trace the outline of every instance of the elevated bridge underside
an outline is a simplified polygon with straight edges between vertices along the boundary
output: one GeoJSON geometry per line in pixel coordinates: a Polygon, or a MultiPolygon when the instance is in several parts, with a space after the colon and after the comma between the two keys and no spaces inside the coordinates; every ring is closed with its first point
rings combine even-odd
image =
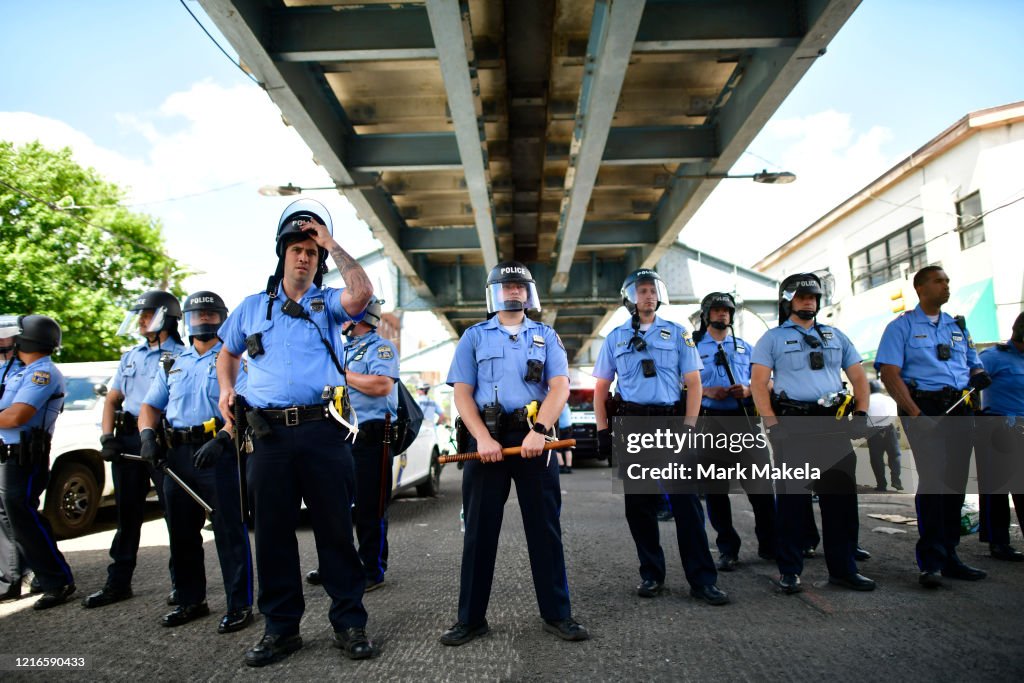
{"type": "MultiPolygon", "coordinates": [[[[860,0],[439,0],[401,2],[370,0],[200,0],[201,4],[345,196],[371,228],[405,283],[399,306],[434,310],[454,335],[482,319],[485,272],[499,260],[519,259],[533,270],[544,306],[543,319],[556,327],[571,357],[582,357],[619,301],[618,288],[628,271],[661,263],[687,222],[742,153],[858,5],[860,0]]],[[[695,297],[684,278],[668,285],[683,302],[695,297]]]]}

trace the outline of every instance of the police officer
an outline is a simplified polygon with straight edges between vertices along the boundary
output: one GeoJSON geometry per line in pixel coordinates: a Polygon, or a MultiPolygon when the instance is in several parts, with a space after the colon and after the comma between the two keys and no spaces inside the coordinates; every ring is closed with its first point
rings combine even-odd
{"type": "Polygon", "coordinates": [[[554,330],[525,316],[526,310],[541,310],[534,279],[523,264],[509,260],[493,267],[487,279],[486,298],[488,319],[469,328],[459,341],[446,382],[454,388],[454,400],[465,429],[469,431],[469,449],[479,451],[481,460],[467,461],[463,476],[463,498],[465,529],[457,622],[441,636],[440,643],[459,646],[490,631],[485,617],[490,596],[504,506],[514,480],[527,540],[534,586],[545,631],[572,642],[589,639],[588,631],[572,617],[559,520],[561,502],[556,459],[542,453],[546,438],[570,392],[566,352],[554,330]],[[502,456],[502,447],[522,446],[521,456],[502,456]],[[532,424],[525,407],[539,401],[539,410],[532,424]]]}
{"type": "MultiPolygon", "coordinates": [[[[979,477],[984,475],[985,463],[994,472],[1004,469],[1006,465],[1019,466],[1024,439],[1024,349],[1024,312],[1013,323],[1011,339],[979,353],[979,358],[993,382],[984,392],[984,415],[991,416],[984,419],[984,436],[980,425],[975,447],[978,458],[979,477]],[[1009,462],[997,462],[1000,457],[1009,462]]],[[[990,554],[995,559],[1017,562],[1024,561],[1024,553],[1011,546],[1009,533],[1010,517],[1008,498],[1006,494],[985,493],[984,489],[979,497],[980,511],[980,541],[989,543],[990,554]]],[[[1018,521],[1024,529],[1024,490],[1011,491],[1018,521]]]]}
{"type": "MultiPolygon", "coordinates": [[[[394,344],[377,333],[381,315],[381,302],[372,296],[361,322],[347,324],[343,331],[349,339],[344,348],[344,362],[352,407],[359,421],[359,431],[352,448],[355,471],[355,506],[353,511],[359,555],[366,575],[365,591],[370,592],[383,586],[388,562],[387,513],[392,487],[392,454],[390,449],[397,412],[399,371],[398,353],[394,344]]],[[[307,581],[317,586],[321,583],[318,569],[307,574],[307,581]]]]}
{"type": "Polygon", "coordinates": [[[342,417],[345,375],[341,363],[340,325],[361,318],[373,291],[364,269],[333,239],[329,211],[316,200],[300,199],[288,205],[280,217],[277,232],[278,266],[265,291],[249,296],[230,315],[218,333],[224,344],[217,360],[221,415],[231,426],[236,398],[235,385],[242,354],[248,352],[248,378],[244,400],[253,411],[248,420],[253,452],[248,460],[248,489],[254,507],[259,610],[265,617],[265,635],[245,656],[247,666],[263,666],[277,661],[302,647],[299,627],[304,608],[296,530],[303,499],[310,512],[318,552],[321,581],[333,601],[328,615],[334,630],[334,644],[353,660],[371,657],[374,651],[365,633],[367,615],[362,603],[365,575],[352,540],[351,505],[355,494],[352,455],[346,432],[334,416],[342,417]],[[329,251],[348,287],[340,290],[321,286],[329,251]]]}
{"type": "Polygon", "coordinates": [[[17,552],[35,574],[44,593],[33,606],[37,610],[47,609],[64,603],[76,590],[71,570],[56,544],[49,521],[38,513],[39,498],[48,483],[50,444],[56,420],[63,407],[65,380],[50,356],[61,344],[61,329],[54,319],[41,315],[27,315],[17,319],[18,332],[14,338],[14,351],[20,363],[16,369],[10,359],[0,401],[0,500],[9,517],[17,552]]]}
{"type": "MultiPolygon", "coordinates": [[[[22,579],[24,572],[24,562],[18,553],[10,520],[0,499],[0,575],[0,602],[20,598],[22,590],[22,579]]],[[[14,336],[19,332],[18,316],[10,315],[0,315],[0,371],[0,398],[2,398],[6,380],[13,370],[20,366],[14,351],[14,336]]]]}
{"type": "MultiPolygon", "coordinates": [[[[156,470],[160,467],[165,443],[168,447],[166,464],[213,508],[212,520],[227,602],[227,612],[218,626],[219,634],[237,631],[252,623],[252,564],[248,533],[241,514],[237,455],[227,431],[218,432],[223,426],[218,410],[219,388],[215,362],[222,345],[216,335],[227,315],[227,308],[219,295],[209,291],[199,291],[187,297],[183,308],[190,347],[175,359],[169,371],[157,373],[143,402],[139,419],[142,457],[156,470]],[[208,448],[198,455],[201,446],[212,441],[218,435],[217,448],[208,448]]],[[[178,626],[210,613],[206,601],[206,577],[201,530],[206,520],[206,512],[170,477],[164,477],[164,491],[170,535],[171,554],[175,561],[178,606],[162,618],[162,625],[170,627],[178,626]]],[[[236,390],[244,391],[244,373],[240,373],[236,390]]]]}
{"type": "MultiPolygon", "coordinates": [[[[143,401],[158,373],[166,373],[175,357],[185,349],[178,330],[181,313],[180,303],[171,293],[151,289],[132,302],[117,334],[131,336],[136,333],[143,338],[142,343],[123,354],[119,366],[105,400],[102,419],[101,456],[110,462],[114,484],[118,526],[109,553],[113,561],[108,567],[107,581],[101,589],[83,598],[83,607],[90,608],[106,606],[132,597],[132,578],[136,564],[145,504],[152,479],[162,508],[166,511],[163,482],[163,472],[144,462],[122,458],[123,453],[138,454],[141,446],[137,422],[143,401]]],[[[175,604],[173,564],[169,564],[172,587],[167,604],[175,604]]]]}
{"type": "MultiPolygon", "coordinates": [[[[817,482],[829,583],[854,590],[867,591],[875,589],[875,582],[859,573],[856,562],[858,519],[855,473],[856,462],[847,425],[832,418],[844,416],[852,400],[863,436],[869,392],[867,378],[852,342],[840,330],[816,322],[823,292],[820,279],[813,273],[797,273],[782,280],[779,292],[779,326],[765,333],[754,348],[751,373],[751,388],[755,404],[767,427],[777,465],[821,464],[821,480],[817,482]],[[839,370],[843,371],[853,385],[853,397],[847,394],[839,370]],[[774,379],[774,388],[769,390],[769,380],[774,379]],[[813,460],[805,456],[813,451],[813,460]]],[[[780,574],[779,587],[787,594],[800,592],[804,550],[807,544],[807,518],[811,494],[797,481],[781,481],[777,483],[777,562],[780,574]],[[796,490],[786,491],[787,482],[796,490]]]]}
{"type": "MultiPolygon", "coordinates": [[[[709,420],[704,424],[714,433],[756,433],[756,418],[750,391],[750,362],[752,346],[735,336],[733,325],[736,312],[735,300],[730,293],[712,292],[702,299],[700,312],[701,320],[700,328],[693,336],[703,367],[701,374],[702,397],[700,414],[709,420]]],[[[729,493],[706,492],[705,499],[709,521],[717,533],[716,543],[720,554],[717,568],[721,571],[732,571],[737,564],[741,540],[733,525],[729,493]]],[[[765,559],[775,559],[775,502],[770,483],[744,479],[743,484],[755,518],[755,534],[758,541],[758,555],[765,559]]],[[[767,462],[767,451],[754,448],[744,455],[749,462],[767,462]]]]}
{"type": "Polygon", "coordinates": [[[420,382],[417,386],[417,393],[416,400],[423,414],[424,423],[432,426],[446,423],[447,418],[440,405],[429,396],[431,385],[426,382],[420,382]]]}
{"type": "MultiPolygon", "coordinates": [[[[638,269],[624,280],[621,291],[623,304],[632,316],[630,320],[611,331],[605,340],[593,371],[596,379],[594,401],[599,448],[605,458],[611,452],[611,430],[606,405],[612,381],[618,376],[618,416],[677,416],[683,414],[680,398],[680,379],[687,388],[685,411],[687,429],[692,431],[700,409],[701,393],[700,375],[701,362],[690,334],[682,325],[657,317],[656,309],[669,302],[665,283],[653,269],[638,269]]],[[[716,606],[728,603],[728,595],[717,587],[717,573],[708,545],[703,511],[697,493],[669,493],[669,501],[675,520],[680,556],[692,596],[716,606]]],[[[635,590],[639,597],[655,597],[663,591],[666,572],[664,553],[660,545],[657,515],[661,494],[626,494],[624,498],[626,520],[637,549],[641,582],[635,590]]]]}
{"type": "Polygon", "coordinates": [[[919,583],[928,589],[942,586],[942,577],[973,581],[985,578],[986,572],[963,563],[956,552],[960,534],[960,520],[973,442],[974,425],[972,408],[968,400],[960,401],[968,387],[979,391],[992,381],[984,371],[964,322],[940,310],[949,297],[949,278],[940,266],[926,266],[915,274],[913,282],[920,304],[888,324],[879,343],[875,364],[890,395],[897,403],[904,425],[918,467],[919,485],[915,500],[918,518],[917,562],[920,570],[919,583]],[[937,493],[950,487],[955,493],[937,493]],[[955,419],[944,418],[951,409],[955,419]],[[937,421],[928,416],[943,417],[937,421]]]}

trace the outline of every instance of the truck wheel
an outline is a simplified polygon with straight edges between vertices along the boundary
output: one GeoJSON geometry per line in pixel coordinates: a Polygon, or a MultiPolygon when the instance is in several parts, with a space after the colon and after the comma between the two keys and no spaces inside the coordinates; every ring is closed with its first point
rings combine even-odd
{"type": "Polygon", "coordinates": [[[86,465],[76,462],[69,462],[60,467],[58,471],[52,475],[47,494],[44,513],[50,522],[54,532],[59,537],[68,538],[85,534],[91,527],[97,514],[100,502],[100,488],[92,471],[86,465]]]}

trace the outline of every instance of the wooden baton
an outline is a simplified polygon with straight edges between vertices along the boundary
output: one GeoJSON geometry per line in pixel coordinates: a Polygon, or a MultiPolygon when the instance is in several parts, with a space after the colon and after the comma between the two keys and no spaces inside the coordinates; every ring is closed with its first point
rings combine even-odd
{"type": "MultiPolygon", "coordinates": [[[[479,452],[469,452],[451,455],[443,455],[439,457],[438,462],[442,464],[471,460],[479,460],[480,456],[479,452]]],[[[576,439],[565,439],[545,443],[543,450],[547,451],[555,449],[571,448],[576,446],[576,439]]],[[[511,455],[520,455],[522,448],[521,446],[502,448],[502,454],[506,456],[511,455]]]]}

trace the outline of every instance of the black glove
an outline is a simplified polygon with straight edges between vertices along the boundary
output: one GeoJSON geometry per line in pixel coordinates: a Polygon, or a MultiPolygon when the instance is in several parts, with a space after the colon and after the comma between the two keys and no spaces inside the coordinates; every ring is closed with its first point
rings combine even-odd
{"type": "Polygon", "coordinates": [[[606,428],[597,431],[598,455],[600,459],[609,459],[612,455],[612,437],[610,428],[606,428]]]}
{"type": "Polygon", "coordinates": [[[992,381],[991,376],[985,371],[971,375],[968,384],[977,391],[983,390],[991,385],[992,381]]]}
{"type": "Polygon", "coordinates": [[[195,453],[193,457],[193,464],[196,469],[204,469],[213,466],[218,458],[227,454],[230,450],[234,451],[232,436],[225,430],[221,430],[215,438],[202,445],[195,453]]]}
{"type": "Polygon", "coordinates": [[[142,460],[154,468],[158,468],[162,465],[165,458],[160,445],[157,440],[155,429],[147,428],[140,432],[141,445],[140,450],[140,455],[142,460]]]}
{"type": "Polygon", "coordinates": [[[874,434],[876,430],[868,425],[867,414],[865,411],[854,411],[847,425],[848,438],[855,439],[867,438],[874,434]]]}
{"type": "Polygon", "coordinates": [[[121,460],[121,454],[124,450],[124,446],[120,439],[110,432],[100,437],[101,449],[100,455],[103,460],[113,463],[121,460]]]}

